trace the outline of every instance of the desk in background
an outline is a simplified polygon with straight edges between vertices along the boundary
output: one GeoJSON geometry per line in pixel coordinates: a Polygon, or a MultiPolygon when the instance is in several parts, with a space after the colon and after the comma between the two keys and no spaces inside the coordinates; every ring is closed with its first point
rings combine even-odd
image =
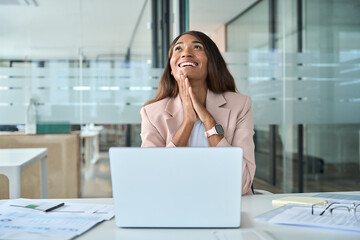
{"type": "MultiPolygon", "coordinates": [[[[80,196],[80,181],[81,177],[80,160],[80,138],[79,133],[61,134],[46,134],[26,135],[25,133],[17,132],[0,132],[0,149],[31,148],[45,148],[47,149],[49,198],[76,198],[80,196]]],[[[39,198],[41,194],[39,183],[40,176],[39,171],[39,164],[35,163],[23,172],[21,183],[21,196],[27,198],[39,198]]],[[[8,184],[5,176],[0,175],[0,199],[4,199],[8,198],[8,184]]]]}
{"type": "Polygon", "coordinates": [[[47,154],[47,148],[22,148],[18,149],[0,149],[0,174],[3,174],[7,176],[9,180],[9,198],[21,198],[21,173],[31,165],[38,161],[42,162],[41,163],[41,198],[48,198],[48,189],[47,154]]]}

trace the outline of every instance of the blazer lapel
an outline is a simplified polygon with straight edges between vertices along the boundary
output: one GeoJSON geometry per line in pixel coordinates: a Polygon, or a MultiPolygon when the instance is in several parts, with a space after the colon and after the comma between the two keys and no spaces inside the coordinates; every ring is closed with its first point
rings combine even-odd
{"type": "Polygon", "coordinates": [[[207,91],[206,104],[206,108],[213,117],[215,119],[216,123],[222,125],[223,128],[225,132],[225,135],[227,135],[228,123],[230,113],[230,109],[223,107],[227,102],[223,95],[224,94],[216,94],[209,90],[207,91]]]}
{"type": "Polygon", "coordinates": [[[167,119],[166,120],[167,126],[169,131],[170,137],[169,139],[171,140],[180,126],[183,120],[182,102],[179,96],[178,94],[178,96],[174,98],[170,98],[166,106],[165,111],[169,114],[167,119]]]}

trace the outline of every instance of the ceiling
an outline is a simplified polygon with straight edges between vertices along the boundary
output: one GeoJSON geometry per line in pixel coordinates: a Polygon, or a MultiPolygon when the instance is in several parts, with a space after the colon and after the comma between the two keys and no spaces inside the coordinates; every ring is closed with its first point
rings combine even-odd
{"type": "Polygon", "coordinates": [[[190,29],[200,30],[208,34],[210,34],[217,29],[222,25],[227,23],[237,16],[256,2],[259,0],[189,0],[189,15],[190,29]]]}
{"type": "MultiPolygon", "coordinates": [[[[21,60],[30,59],[77,59],[81,51],[85,57],[92,58],[109,54],[120,55],[125,55],[142,8],[146,4],[132,47],[132,52],[136,54],[151,55],[151,34],[150,23],[151,15],[151,0],[135,0],[131,1],[119,0],[0,0],[0,59],[17,59],[21,60]],[[28,6],[25,2],[36,3],[28,6]]],[[[203,31],[210,34],[222,25],[226,23],[257,0],[189,0],[189,9],[190,29],[203,31]]]]}

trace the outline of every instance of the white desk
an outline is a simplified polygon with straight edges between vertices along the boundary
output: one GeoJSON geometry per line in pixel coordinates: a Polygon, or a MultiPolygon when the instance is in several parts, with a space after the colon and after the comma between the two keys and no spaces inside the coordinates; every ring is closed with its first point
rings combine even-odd
{"type": "Polygon", "coordinates": [[[48,198],[48,185],[47,162],[47,148],[22,148],[20,149],[0,149],[0,174],[3,174],[7,176],[9,180],[9,198],[17,198],[21,197],[21,173],[32,164],[37,161],[41,161],[41,198],[48,198]]]}
{"type": "MultiPolygon", "coordinates": [[[[360,239],[360,233],[325,229],[293,226],[275,225],[255,221],[254,217],[274,208],[271,202],[273,199],[294,194],[273,194],[271,195],[264,195],[244,196],[242,202],[242,207],[241,228],[237,229],[140,229],[134,229],[128,228],[124,229],[116,227],[114,219],[101,223],[76,239],[82,240],[83,239],[128,239],[135,240],[139,239],[174,240],[204,240],[233,240],[250,239],[245,237],[253,231],[262,233],[266,237],[263,239],[282,239],[286,240],[321,239],[339,240],[350,239],[360,239]]],[[[112,204],[114,199],[64,199],[61,201],[69,202],[92,203],[112,204]]],[[[348,192],[346,193],[359,195],[360,192],[348,192]]],[[[316,194],[300,194],[303,196],[311,196],[316,194]]],[[[0,200],[0,204],[4,202],[0,200]]]]}

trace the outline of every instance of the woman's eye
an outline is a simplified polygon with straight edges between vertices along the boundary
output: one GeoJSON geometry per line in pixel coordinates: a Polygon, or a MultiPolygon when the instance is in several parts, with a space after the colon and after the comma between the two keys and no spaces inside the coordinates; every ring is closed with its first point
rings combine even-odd
{"type": "Polygon", "coordinates": [[[177,51],[182,49],[180,48],[182,47],[178,46],[177,47],[176,46],[174,50],[177,51]]]}
{"type": "Polygon", "coordinates": [[[196,49],[201,50],[202,48],[203,47],[199,45],[195,45],[194,49],[196,49]]]}

